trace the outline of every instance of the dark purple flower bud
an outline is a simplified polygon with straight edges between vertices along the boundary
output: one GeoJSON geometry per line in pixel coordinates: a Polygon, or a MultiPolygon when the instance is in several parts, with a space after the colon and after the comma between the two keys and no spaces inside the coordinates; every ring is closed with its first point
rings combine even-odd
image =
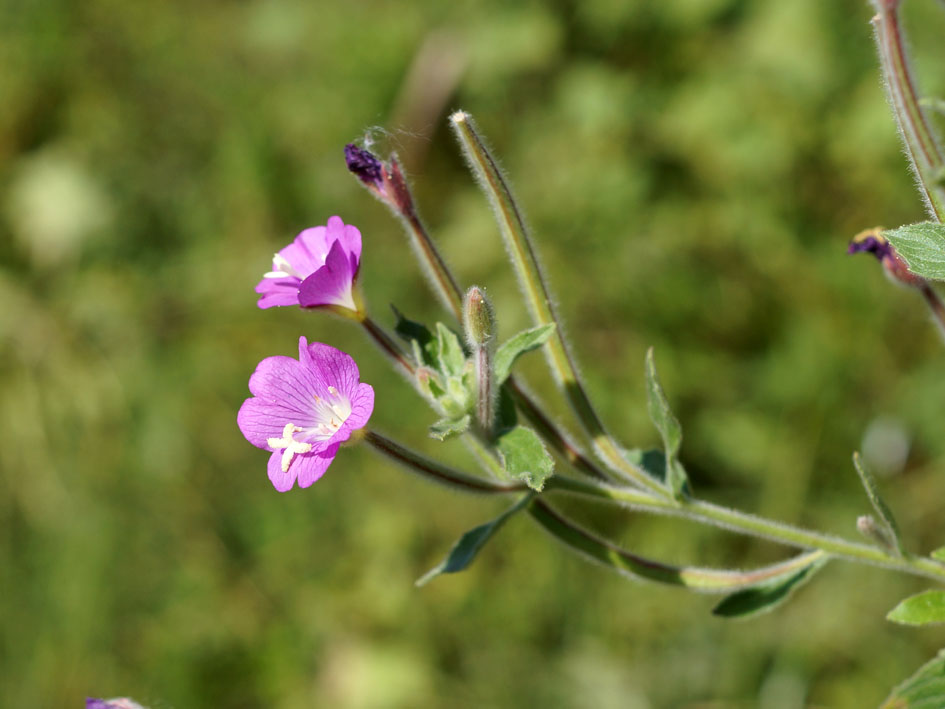
{"type": "Polygon", "coordinates": [[[889,277],[898,282],[908,286],[920,287],[925,283],[925,279],[912,273],[903,259],[897,254],[895,249],[892,245],[882,234],[883,229],[878,227],[863,231],[855,236],[848,247],[848,254],[863,253],[871,253],[880,261],[889,277]]]}
{"type": "Polygon", "coordinates": [[[349,142],[344,149],[347,168],[366,185],[380,190],[383,186],[383,167],[381,162],[371,153],[349,142]]]}
{"type": "Polygon", "coordinates": [[[848,254],[852,254],[864,252],[873,254],[880,261],[893,253],[892,247],[886,239],[878,235],[877,230],[870,230],[854,238],[849,245],[848,250],[848,254]]]}

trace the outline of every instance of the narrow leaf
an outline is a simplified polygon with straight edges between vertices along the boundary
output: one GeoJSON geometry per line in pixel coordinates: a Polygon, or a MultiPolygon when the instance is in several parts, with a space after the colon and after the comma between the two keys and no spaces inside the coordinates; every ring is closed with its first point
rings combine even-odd
{"type": "Polygon", "coordinates": [[[863,463],[857,451],[853,453],[853,463],[872,506],[882,522],[884,528],[901,556],[904,552],[900,538],[898,526],[890,509],[880,496],[875,479],[863,463]]]}
{"type": "Polygon", "coordinates": [[[430,426],[429,433],[431,437],[441,441],[444,441],[461,434],[468,430],[471,420],[469,414],[457,419],[442,419],[430,426]]]}
{"type": "Polygon", "coordinates": [[[921,667],[918,671],[893,690],[880,709],[935,709],[945,706],[945,649],[934,658],[921,667]]]}
{"type": "Polygon", "coordinates": [[[684,468],[678,463],[677,458],[682,438],[681,426],[672,412],[668,401],[659,381],[655,365],[653,347],[646,352],[646,370],[648,413],[663,439],[666,459],[665,468],[667,486],[678,500],[683,495],[688,483],[684,468]]]}
{"type": "Polygon", "coordinates": [[[513,478],[522,480],[531,488],[540,492],[547,478],[553,474],[554,462],[536,433],[531,428],[517,426],[498,437],[496,446],[506,471],[513,478]]]}
{"type": "Polygon", "coordinates": [[[446,573],[454,573],[464,570],[470,565],[484,545],[490,540],[508,519],[523,508],[532,499],[532,492],[522,498],[514,505],[490,522],[480,525],[465,533],[454,545],[444,560],[416,581],[416,586],[423,586],[437,576],[446,573]]]}
{"type": "Polygon", "coordinates": [[[808,552],[778,564],[746,571],[741,571],[685,566],[674,566],[637,555],[598,537],[560,514],[537,497],[530,505],[528,511],[535,521],[556,538],[574,551],[585,557],[609,567],[624,576],[687,588],[694,591],[713,593],[724,593],[757,586],[772,579],[781,579],[828,557],[821,551],[808,552]]]}
{"type": "Polygon", "coordinates": [[[887,616],[887,620],[908,625],[922,625],[936,623],[945,623],[945,591],[939,590],[929,590],[908,598],[899,603],[887,616]]]}
{"type": "Polygon", "coordinates": [[[945,562],[945,547],[941,547],[931,552],[930,556],[938,561],[945,562]]]}
{"type": "Polygon", "coordinates": [[[906,262],[912,272],[928,279],[945,280],[945,225],[932,222],[921,222],[882,232],[893,245],[899,254],[906,262]]]}
{"type": "Polygon", "coordinates": [[[799,570],[780,578],[739,591],[723,599],[712,611],[714,615],[730,618],[740,617],[745,618],[770,611],[785,601],[826,563],[827,556],[819,556],[799,570]]]}
{"type": "Polygon", "coordinates": [[[498,348],[494,360],[495,380],[497,385],[501,385],[508,377],[515,362],[521,355],[536,349],[543,345],[552,335],[556,327],[554,323],[549,324],[523,331],[514,336],[498,348]]]}

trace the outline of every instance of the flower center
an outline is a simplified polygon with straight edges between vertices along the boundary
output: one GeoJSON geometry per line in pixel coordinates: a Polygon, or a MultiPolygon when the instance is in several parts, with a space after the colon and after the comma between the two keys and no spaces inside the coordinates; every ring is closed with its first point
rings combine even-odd
{"type": "Polygon", "coordinates": [[[313,413],[317,423],[307,431],[308,437],[323,440],[330,438],[336,433],[351,414],[351,408],[350,401],[333,386],[327,386],[328,396],[323,398],[314,393],[315,404],[313,413]]]}
{"type": "Polygon", "coordinates": [[[281,255],[277,253],[273,257],[273,270],[265,274],[263,278],[276,279],[289,277],[303,280],[302,276],[295,270],[288,260],[281,255]]]}
{"type": "Polygon", "coordinates": [[[351,413],[351,402],[333,386],[327,386],[328,397],[324,397],[314,394],[313,424],[307,427],[302,427],[290,422],[285,425],[281,438],[267,438],[267,445],[274,451],[282,450],[281,468],[283,472],[287,472],[294,456],[310,452],[313,448],[312,443],[328,440],[340,429],[351,413]],[[295,438],[296,433],[302,433],[302,441],[295,438]]]}
{"type": "Polygon", "coordinates": [[[267,439],[267,443],[274,451],[283,450],[281,462],[281,469],[283,473],[287,472],[294,455],[310,452],[313,446],[310,443],[299,441],[294,438],[294,433],[303,431],[304,429],[291,423],[287,423],[284,428],[281,438],[271,438],[267,439]]]}

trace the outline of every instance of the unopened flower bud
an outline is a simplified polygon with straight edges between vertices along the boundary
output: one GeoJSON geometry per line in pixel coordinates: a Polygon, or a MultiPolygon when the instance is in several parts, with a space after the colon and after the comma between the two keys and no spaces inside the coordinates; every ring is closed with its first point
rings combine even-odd
{"type": "Polygon", "coordinates": [[[864,252],[873,254],[881,263],[888,276],[896,282],[913,287],[920,287],[925,283],[925,279],[912,273],[905,262],[897,253],[894,247],[882,234],[882,228],[877,227],[858,233],[850,243],[848,249],[849,254],[864,252]]]}
{"type": "Polygon", "coordinates": [[[479,287],[473,286],[468,290],[464,300],[463,311],[464,329],[469,347],[474,350],[487,345],[495,337],[495,321],[494,312],[491,304],[479,287]]]}
{"type": "Polygon", "coordinates": [[[372,153],[353,144],[347,144],[344,149],[346,163],[349,170],[362,182],[369,187],[378,190],[383,189],[383,165],[372,153]]]}
{"type": "Polygon", "coordinates": [[[856,522],[857,530],[866,538],[881,547],[888,550],[894,549],[894,545],[890,539],[886,531],[880,526],[872,515],[863,515],[858,517],[856,522]]]}

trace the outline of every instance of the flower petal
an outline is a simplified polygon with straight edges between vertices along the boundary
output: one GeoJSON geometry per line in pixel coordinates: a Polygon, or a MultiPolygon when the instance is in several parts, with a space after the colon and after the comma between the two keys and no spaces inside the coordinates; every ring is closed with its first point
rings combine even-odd
{"type": "Polygon", "coordinates": [[[362,428],[370,418],[374,408],[375,394],[373,387],[369,384],[359,383],[355,393],[351,400],[351,412],[345,422],[344,427],[350,430],[356,430],[362,428]]]}
{"type": "Polygon", "coordinates": [[[352,290],[355,271],[350,257],[341,241],[334,241],[328,253],[325,264],[303,280],[299,288],[299,304],[303,307],[313,307],[327,305],[337,305],[353,310],[357,310],[353,297],[352,290]]]}
{"type": "Polygon", "coordinates": [[[281,451],[274,451],[269,459],[267,469],[269,478],[276,490],[280,492],[285,492],[291,489],[295,483],[298,470],[298,466],[296,460],[299,456],[294,459],[285,473],[281,469],[283,455],[281,451]]]}
{"type": "Polygon", "coordinates": [[[320,452],[313,452],[295,457],[290,467],[297,469],[297,480],[300,488],[309,487],[323,475],[333,460],[340,446],[336,444],[320,452]]]}
{"type": "Polygon", "coordinates": [[[327,230],[325,226],[317,226],[303,230],[297,235],[292,243],[280,251],[280,255],[287,260],[302,280],[323,265],[331,243],[327,238],[327,230]]]}
{"type": "Polygon", "coordinates": [[[360,373],[356,363],[350,355],[327,344],[315,342],[309,344],[304,336],[299,340],[299,356],[300,362],[309,374],[318,382],[316,392],[323,396],[328,390],[328,386],[332,386],[338,390],[351,401],[357,389],[360,379],[360,373]]]}

